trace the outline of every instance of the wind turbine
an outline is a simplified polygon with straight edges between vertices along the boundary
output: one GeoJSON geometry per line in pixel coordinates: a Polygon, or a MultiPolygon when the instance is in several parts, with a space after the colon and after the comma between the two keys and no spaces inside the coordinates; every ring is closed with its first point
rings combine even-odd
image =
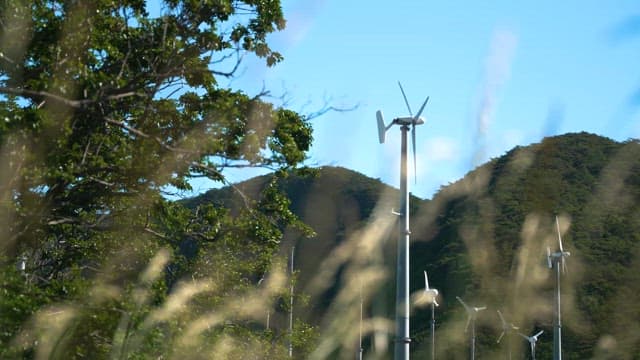
{"type": "Polygon", "coordinates": [[[532,359],[535,360],[535,350],[536,342],[538,341],[538,337],[545,331],[541,330],[536,334],[532,336],[527,336],[521,333],[517,333],[521,336],[527,340],[530,344],[532,359]]]}
{"type": "Polygon", "coordinates": [[[413,115],[402,86],[398,83],[409,112],[410,116],[395,118],[389,125],[385,125],[382,112],[378,110],[376,114],[379,139],[380,143],[385,143],[386,131],[394,125],[399,125],[401,130],[401,162],[400,171],[401,175],[400,188],[400,215],[402,225],[399,230],[399,239],[397,245],[396,301],[396,340],[394,354],[395,360],[409,360],[409,344],[411,340],[409,333],[409,242],[410,238],[409,215],[409,196],[407,176],[408,171],[407,164],[407,133],[411,125],[414,160],[414,174],[416,166],[416,158],[415,127],[424,123],[424,119],[420,117],[429,99],[428,96],[415,117],[413,115]]]}
{"type": "Polygon", "coordinates": [[[501,321],[502,331],[498,339],[497,338],[497,343],[501,343],[500,342],[505,334],[507,335],[507,349],[508,357],[506,357],[510,360],[511,358],[511,346],[510,335],[513,330],[518,330],[519,328],[512,323],[508,323],[504,318],[504,317],[500,311],[501,310],[497,310],[497,312],[501,321]]]}
{"type": "Polygon", "coordinates": [[[552,253],[550,247],[547,247],[547,257],[548,267],[552,270],[555,266],[556,274],[555,308],[554,340],[553,355],[553,360],[562,360],[561,331],[561,292],[560,290],[561,274],[560,268],[563,274],[566,270],[565,258],[570,257],[570,252],[564,251],[560,231],[558,217],[555,217],[556,227],[558,237],[559,251],[552,253]]]}
{"type": "Polygon", "coordinates": [[[478,312],[483,311],[481,310],[486,310],[486,306],[480,307],[472,307],[466,304],[460,297],[456,296],[457,300],[462,304],[465,309],[467,313],[467,322],[465,328],[465,332],[467,332],[470,324],[471,324],[472,331],[470,349],[470,359],[473,360],[475,359],[475,322],[478,312]]]}
{"type": "Polygon", "coordinates": [[[435,358],[435,307],[440,305],[437,302],[437,297],[439,293],[437,289],[430,288],[429,285],[427,273],[428,272],[424,271],[425,283],[425,293],[427,300],[427,302],[431,304],[431,325],[432,349],[431,347],[432,353],[432,360],[436,359],[435,358]]]}

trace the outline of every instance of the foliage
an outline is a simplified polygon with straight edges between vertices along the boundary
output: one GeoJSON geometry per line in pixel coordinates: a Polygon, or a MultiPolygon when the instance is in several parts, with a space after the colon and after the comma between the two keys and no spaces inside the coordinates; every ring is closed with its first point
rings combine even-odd
{"type": "MultiPolygon", "coordinates": [[[[468,355],[467,338],[462,335],[466,319],[455,296],[460,296],[470,303],[489,306],[478,318],[478,355],[482,358],[499,358],[504,355],[505,343],[495,344],[501,329],[495,310],[499,309],[524,332],[545,330],[537,349],[538,357],[550,357],[552,349],[552,303],[555,278],[546,265],[546,246],[556,249],[557,239],[554,216],[560,216],[564,245],[571,253],[566,274],[562,276],[563,306],[563,345],[565,358],[613,358],[630,359],[638,353],[639,339],[635,332],[640,302],[638,295],[640,212],[640,144],[634,140],[620,143],[593,134],[579,133],[546,138],[539,143],[516,148],[476,169],[460,180],[443,188],[431,201],[412,199],[411,291],[418,295],[423,288],[423,270],[428,270],[430,285],[440,290],[440,307],[436,308],[437,353],[443,356],[464,357],[468,355]]],[[[375,208],[388,190],[396,200],[396,193],[379,182],[347,169],[325,167],[318,170],[315,177],[288,177],[282,186],[290,195],[292,209],[319,234],[314,242],[299,241],[292,234],[288,241],[295,241],[301,284],[313,284],[337,257],[343,259],[331,276],[328,284],[312,294],[306,320],[319,326],[320,342],[332,336],[339,336],[330,325],[335,308],[350,287],[350,272],[355,265],[362,277],[368,268],[357,268],[360,248],[349,247],[349,242],[358,240],[376,221],[375,208]]],[[[383,242],[378,244],[367,238],[363,240],[373,253],[383,252],[382,268],[388,279],[370,285],[365,317],[379,315],[382,306],[385,318],[393,318],[395,246],[395,233],[382,233],[383,242]]],[[[412,350],[414,355],[430,353],[430,310],[416,307],[411,318],[412,350]]],[[[230,199],[231,189],[213,190],[194,202],[230,199]]],[[[270,181],[267,176],[237,185],[256,192],[270,181]]],[[[512,340],[514,356],[529,350],[516,334],[512,340]]],[[[341,330],[354,329],[354,318],[344,317],[341,330]]],[[[332,354],[352,354],[349,342],[332,354]]],[[[381,208],[384,218],[394,206],[383,202],[381,208]]],[[[374,344],[372,333],[366,333],[364,344],[374,344]]],[[[365,356],[373,351],[373,346],[365,346],[365,356]]]]}
{"type": "MultiPolygon", "coordinates": [[[[426,264],[431,280],[449,300],[455,295],[467,296],[511,315],[514,322],[525,329],[536,328],[546,330],[537,353],[539,357],[550,357],[552,337],[553,332],[551,303],[555,279],[546,268],[546,247],[556,250],[557,240],[554,216],[558,214],[568,227],[562,238],[565,246],[571,253],[568,263],[568,273],[563,276],[563,345],[565,357],[580,359],[597,357],[630,358],[639,350],[638,337],[622,329],[629,329],[631,318],[637,319],[639,298],[625,289],[634,288],[640,250],[639,195],[640,145],[635,139],[622,143],[587,133],[577,133],[542,139],[541,143],[516,148],[473,171],[459,181],[441,190],[431,203],[437,216],[433,223],[419,219],[426,226],[415,236],[429,242],[418,242],[414,247],[415,263],[426,264]]],[[[445,323],[458,309],[444,305],[439,318],[445,323]]],[[[496,351],[494,343],[480,341],[480,354],[496,351]]],[[[493,326],[496,338],[500,330],[494,316],[487,315],[482,321],[493,326]]],[[[412,271],[417,280],[423,265],[412,271]]],[[[427,324],[423,314],[416,319],[417,323],[427,324]]],[[[419,335],[427,331],[424,324],[419,335]]],[[[416,281],[414,288],[419,289],[421,285],[416,281]]]]}
{"type": "MultiPolygon", "coordinates": [[[[267,34],[285,27],[280,1],[208,1],[168,0],[151,4],[137,0],[112,1],[2,0],[0,6],[0,218],[4,232],[0,236],[3,329],[0,339],[0,355],[46,356],[51,358],[98,357],[132,358],[168,356],[188,327],[205,320],[211,309],[226,310],[230,297],[249,296],[259,276],[270,269],[284,230],[291,226],[309,234],[289,208],[287,199],[276,186],[268,186],[234,212],[208,204],[190,210],[164,197],[171,192],[190,189],[189,180],[201,176],[225,184],[225,169],[264,166],[282,175],[302,163],[312,142],[312,131],[306,117],[263,101],[261,93],[254,97],[218,86],[219,79],[233,77],[243,56],[251,54],[263,59],[271,67],[283,58],[268,46],[267,34]],[[59,327],[46,325],[51,316],[59,316],[59,327]],[[24,259],[26,268],[20,273],[14,269],[24,259]],[[186,279],[202,286],[192,289],[186,279]],[[180,311],[188,303],[191,311],[180,311]]],[[[247,350],[263,343],[262,330],[250,324],[256,314],[241,314],[230,308],[223,322],[211,322],[211,332],[192,330],[201,349],[244,338],[247,350]],[[226,322],[235,322],[234,331],[227,330],[226,322]]]]}

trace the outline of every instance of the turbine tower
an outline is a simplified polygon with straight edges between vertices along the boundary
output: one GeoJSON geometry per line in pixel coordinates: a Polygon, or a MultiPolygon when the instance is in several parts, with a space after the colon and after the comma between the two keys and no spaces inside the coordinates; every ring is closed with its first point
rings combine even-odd
{"type": "Polygon", "coordinates": [[[504,318],[504,317],[500,311],[501,310],[497,310],[497,312],[501,321],[502,332],[497,340],[498,345],[502,339],[506,334],[507,336],[507,360],[511,360],[511,342],[510,335],[513,330],[518,330],[519,328],[512,323],[508,323],[504,318]]]}
{"type": "Polygon", "coordinates": [[[556,215],[555,219],[558,238],[559,251],[552,253],[549,247],[547,247],[547,257],[548,267],[552,270],[555,266],[556,276],[555,303],[554,335],[553,356],[553,360],[562,360],[561,332],[561,293],[560,289],[561,275],[561,267],[564,274],[566,267],[565,258],[570,256],[570,252],[564,251],[560,231],[558,218],[556,215]]]}
{"type": "Polygon", "coordinates": [[[386,131],[394,125],[399,125],[401,130],[400,203],[400,215],[399,238],[397,246],[396,299],[396,337],[394,355],[394,360],[408,360],[410,339],[409,328],[409,242],[410,238],[409,215],[409,196],[407,176],[408,171],[407,162],[407,133],[411,126],[414,161],[414,176],[416,165],[416,158],[415,127],[424,123],[424,119],[420,117],[429,99],[428,96],[415,117],[413,115],[402,86],[398,83],[409,112],[410,116],[393,119],[389,125],[385,125],[382,112],[378,110],[376,114],[380,144],[385,142],[386,131]]]}
{"type": "Polygon", "coordinates": [[[475,321],[477,317],[478,312],[483,311],[481,310],[486,310],[486,306],[480,307],[472,307],[467,305],[460,297],[456,296],[457,300],[463,305],[467,313],[467,322],[465,328],[465,332],[467,332],[470,324],[472,329],[472,334],[470,340],[470,359],[473,360],[475,359],[475,342],[476,338],[475,331],[475,321]]]}
{"type": "Polygon", "coordinates": [[[538,340],[538,337],[545,331],[541,330],[536,334],[532,336],[527,336],[521,333],[517,333],[521,336],[527,340],[530,344],[530,345],[532,360],[535,360],[535,347],[538,340]]]}
{"type": "Polygon", "coordinates": [[[294,295],[294,264],[295,246],[292,246],[291,250],[290,263],[290,277],[291,275],[290,284],[290,289],[289,318],[289,327],[288,334],[289,332],[288,351],[288,356],[291,358],[293,355],[293,340],[292,342],[293,334],[293,317],[294,295]]]}
{"type": "Polygon", "coordinates": [[[360,306],[359,330],[359,340],[356,358],[358,360],[362,360],[363,358],[362,336],[363,324],[363,299],[362,286],[362,282],[360,282],[359,296],[360,306]]]}
{"type": "Polygon", "coordinates": [[[432,357],[431,355],[432,360],[436,359],[435,358],[435,307],[440,305],[437,302],[437,297],[439,293],[437,289],[431,288],[429,286],[428,277],[426,271],[424,271],[425,281],[425,293],[427,300],[427,302],[431,304],[431,337],[432,343],[431,349],[432,357]]]}

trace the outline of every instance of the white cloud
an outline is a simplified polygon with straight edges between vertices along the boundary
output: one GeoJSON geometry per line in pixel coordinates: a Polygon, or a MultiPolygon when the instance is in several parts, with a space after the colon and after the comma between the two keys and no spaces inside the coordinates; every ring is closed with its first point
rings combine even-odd
{"type": "Polygon", "coordinates": [[[456,139],[448,137],[434,137],[425,140],[423,144],[419,147],[417,155],[417,167],[416,171],[419,178],[428,178],[432,181],[436,181],[439,185],[443,177],[448,177],[449,175],[461,160],[461,155],[460,145],[456,139]]]}
{"type": "Polygon", "coordinates": [[[504,83],[508,80],[517,42],[517,38],[515,34],[510,31],[497,31],[493,36],[488,54],[486,60],[485,78],[482,91],[481,100],[477,116],[479,136],[487,133],[489,127],[495,111],[494,109],[498,92],[504,83]]]}
{"type": "Polygon", "coordinates": [[[285,15],[287,22],[285,29],[276,37],[280,41],[282,41],[284,46],[289,47],[297,46],[306,36],[313,25],[318,14],[319,14],[326,4],[326,0],[305,0],[303,1],[296,1],[292,2],[291,7],[284,9],[285,15]]]}
{"type": "Polygon", "coordinates": [[[459,156],[459,147],[457,141],[452,138],[446,137],[436,137],[427,140],[425,144],[421,153],[427,160],[432,161],[446,161],[453,160],[459,156]]]}

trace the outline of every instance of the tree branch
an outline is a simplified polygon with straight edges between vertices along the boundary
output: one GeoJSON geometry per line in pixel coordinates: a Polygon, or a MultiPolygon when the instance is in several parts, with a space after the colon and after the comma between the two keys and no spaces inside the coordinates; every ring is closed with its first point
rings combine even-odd
{"type": "Polygon", "coordinates": [[[109,117],[105,117],[105,121],[109,123],[117,126],[128,131],[137,135],[144,138],[149,138],[154,140],[162,147],[167,150],[174,152],[179,152],[189,154],[195,154],[195,152],[190,150],[182,149],[171,146],[167,144],[158,137],[150,135],[144,132],[134,128],[128,125],[124,122],[113,119],[109,117]]]}
{"type": "Polygon", "coordinates": [[[44,91],[40,91],[0,86],[0,93],[26,97],[34,100],[43,99],[50,100],[74,108],[81,108],[103,101],[119,100],[127,97],[136,96],[145,96],[133,91],[129,91],[106,96],[98,100],[89,99],[75,100],[70,99],[44,91]]]}

